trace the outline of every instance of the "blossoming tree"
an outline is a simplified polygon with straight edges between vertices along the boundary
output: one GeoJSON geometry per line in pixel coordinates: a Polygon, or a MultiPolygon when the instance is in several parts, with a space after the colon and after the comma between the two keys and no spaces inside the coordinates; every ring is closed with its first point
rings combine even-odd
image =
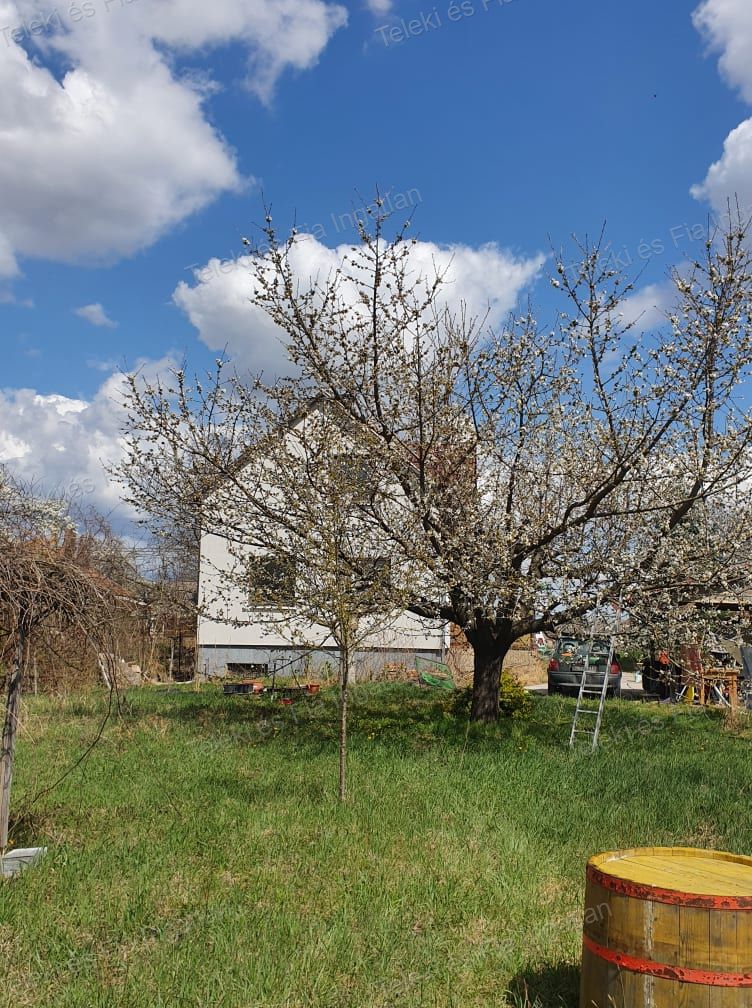
{"type": "MultiPolygon", "coordinates": [[[[557,257],[552,283],[564,299],[552,325],[541,327],[530,308],[512,317],[498,332],[445,304],[445,276],[420,270],[405,230],[386,238],[387,216],[377,209],[361,226],[360,244],[326,277],[301,277],[294,267],[297,234],[281,241],[267,218],[264,252],[248,257],[250,298],[271,317],[284,339],[296,377],[268,388],[242,378],[218,376],[196,412],[184,388],[139,390],[135,379],[130,392],[130,454],[127,477],[138,488],[136,503],[157,515],[206,498],[253,451],[262,401],[270,444],[294,414],[314,401],[368,464],[359,466],[358,489],[347,507],[387,547],[396,573],[391,589],[411,613],[459,625],[474,650],[473,719],[496,721],[501,665],[513,642],[532,632],[555,629],[591,611],[597,599],[625,597],[637,620],[654,608],[656,598],[680,600],[686,609],[705,593],[748,584],[752,514],[742,487],[752,476],[750,415],[746,398],[752,355],[752,262],[747,247],[749,224],[732,216],[707,243],[704,258],[673,278],[677,304],[658,330],[644,334],[629,309],[633,283],[614,267],[602,241],[580,244],[578,265],[569,268],[557,257]]],[[[322,520],[321,511],[302,520],[290,513],[290,529],[324,568],[325,538],[308,534],[322,520]]],[[[253,516],[263,513],[265,489],[242,497],[253,516]]],[[[292,468],[284,492],[306,487],[306,468],[292,468]]],[[[224,535],[244,538],[242,512],[226,526],[224,535]]]]}

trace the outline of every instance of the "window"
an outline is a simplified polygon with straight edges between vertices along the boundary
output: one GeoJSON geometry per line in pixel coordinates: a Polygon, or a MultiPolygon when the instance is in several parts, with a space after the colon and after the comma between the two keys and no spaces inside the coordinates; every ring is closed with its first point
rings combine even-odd
{"type": "Polygon", "coordinates": [[[368,486],[373,470],[373,461],[368,456],[352,452],[348,453],[344,452],[336,455],[332,460],[331,467],[334,479],[342,486],[351,488],[368,486]]]}
{"type": "Polygon", "coordinates": [[[278,605],[292,602],[295,597],[295,568],[291,561],[273,556],[267,555],[252,557],[249,566],[249,577],[251,601],[253,605],[265,604],[278,605]]]}
{"type": "Polygon", "coordinates": [[[262,663],[228,662],[227,667],[228,673],[235,675],[241,675],[249,677],[263,678],[267,676],[269,671],[268,664],[262,663]]]}

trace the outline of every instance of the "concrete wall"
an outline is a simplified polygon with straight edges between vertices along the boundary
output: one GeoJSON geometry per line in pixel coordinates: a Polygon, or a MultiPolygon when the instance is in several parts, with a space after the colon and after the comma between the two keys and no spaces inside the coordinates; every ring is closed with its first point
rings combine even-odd
{"type": "MultiPolygon", "coordinates": [[[[272,663],[284,664],[295,661],[294,665],[280,672],[281,676],[290,676],[293,670],[297,676],[305,675],[320,679],[337,677],[338,653],[336,648],[323,648],[312,651],[305,651],[289,646],[278,647],[206,645],[199,647],[198,664],[198,674],[213,677],[222,677],[228,674],[228,664],[265,666],[270,673],[272,663]]],[[[442,661],[441,649],[383,649],[371,649],[357,652],[354,660],[353,677],[355,681],[366,681],[380,678],[385,667],[404,666],[409,669],[414,668],[417,657],[433,661],[442,661]]],[[[253,670],[248,670],[249,675],[257,674],[253,670]]],[[[258,674],[264,674],[264,668],[258,670],[258,674]]]]}

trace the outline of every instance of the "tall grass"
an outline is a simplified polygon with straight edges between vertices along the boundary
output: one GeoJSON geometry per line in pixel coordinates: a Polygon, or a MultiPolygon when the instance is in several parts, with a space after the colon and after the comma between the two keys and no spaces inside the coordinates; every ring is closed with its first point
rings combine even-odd
{"type": "Polygon", "coordinates": [[[98,695],[29,704],[17,761],[15,844],[48,844],[49,855],[41,866],[0,887],[0,1005],[4,1008],[184,1008],[488,1008],[506,1005],[576,1006],[584,865],[592,852],[644,844],[695,844],[746,852],[752,847],[752,764],[746,730],[729,731],[719,718],[688,709],[616,702],[608,705],[603,748],[596,754],[566,748],[573,703],[562,698],[536,698],[530,718],[477,729],[451,713],[451,701],[404,687],[362,687],[354,695],[350,762],[351,802],[341,807],[336,800],[336,704],[328,692],[290,709],[215,693],[131,692],[122,718],[109,722],[93,755],[51,794],[27,809],[28,799],[74,760],[96,733],[105,703],[98,695]]]}

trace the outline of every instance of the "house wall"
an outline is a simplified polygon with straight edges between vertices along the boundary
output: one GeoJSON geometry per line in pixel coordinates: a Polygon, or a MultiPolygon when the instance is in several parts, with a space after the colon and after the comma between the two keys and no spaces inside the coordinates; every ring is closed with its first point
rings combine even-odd
{"type": "MultiPolygon", "coordinates": [[[[310,671],[319,672],[326,663],[336,668],[337,650],[324,628],[292,621],[282,625],[279,611],[252,610],[243,594],[224,582],[222,571],[232,568],[234,562],[224,540],[214,535],[204,535],[202,539],[199,581],[199,605],[207,614],[198,618],[198,670],[200,674],[224,675],[229,663],[269,665],[273,660],[282,663],[308,653],[310,671]]],[[[417,656],[441,661],[447,645],[444,625],[403,612],[396,615],[389,625],[370,635],[355,656],[355,677],[372,678],[383,665],[399,662],[412,665],[417,656]]]]}
{"type": "MultiPolygon", "coordinates": [[[[258,674],[263,674],[264,665],[269,674],[275,664],[280,670],[280,678],[295,675],[325,679],[336,677],[338,665],[338,653],[336,648],[308,650],[287,645],[282,647],[248,647],[204,646],[199,649],[200,662],[199,673],[204,676],[220,678],[232,672],[227,667],[234,664],[242,666],[259,665],[258,674]]],[[[416,659],[421,658],[431,662],[442,662],[442,651],[434,649],[384,650],[369,649],[356,652],[353,661],[351,676],[353,681],[368,681],[381,678],[384,670],[399,666],[411,669],[415,667],[416,659]]]]}

